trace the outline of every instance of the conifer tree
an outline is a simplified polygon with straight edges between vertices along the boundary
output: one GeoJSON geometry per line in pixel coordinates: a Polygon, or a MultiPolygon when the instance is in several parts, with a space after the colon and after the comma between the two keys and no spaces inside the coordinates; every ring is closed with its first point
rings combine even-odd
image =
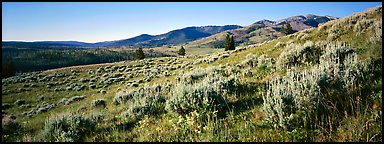
{"type": "Polygon", "coordinates": [[[182,45],[178,52],[178,54],[184,56],[185,54],[185,50],[183,46],[182,45]]]}
{"type": "Polygon", "coordinates": [[[288,23],[286,25],[286,34],[292,34],[293,32],[291,25],[288,23]]]}
{"type": "Polygon", "coordinates": [[[134,56],[136,60],[137,59],[138,60],[146,58],[145,57],[144,53],[142,49],[143,48],[138,48],[140,49],[137,49],[134,56]]]}
{"type": "Polygon", "coordinates": [[[281,33],[286,34],[286,31],[283,24],[280,30],[281,33]]]}
{"type": "Polygon", "coordinates": [[[225,44],[225,51],[231,50],[230,49],[230,41],[231,43],[230,39],[229,34],[227,34],[225,44]]]}
{"type": "Polygon", "coordinates": [[[235,48],[234,39],[232,35],[230,38],[230,50],[235,50],[235,48]]]}

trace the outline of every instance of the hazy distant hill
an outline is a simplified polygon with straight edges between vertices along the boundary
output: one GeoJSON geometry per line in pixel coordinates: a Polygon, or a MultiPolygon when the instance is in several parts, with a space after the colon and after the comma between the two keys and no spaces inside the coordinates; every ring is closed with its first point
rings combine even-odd
{"type": "Polygon", "coordinates": [[[79,42],[75,41],[47,41],[29,42],[12,41],[8,41],[4,42],[3,40],[2,45],[2,47],[19,48],[39,48],[56,47],[77,47],[86,46],[90,44],[90,43],[79,42]]]}

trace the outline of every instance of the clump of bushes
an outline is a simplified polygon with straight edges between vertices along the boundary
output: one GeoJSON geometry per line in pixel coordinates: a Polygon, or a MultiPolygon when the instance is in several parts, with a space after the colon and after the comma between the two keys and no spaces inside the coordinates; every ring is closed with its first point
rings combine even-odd
{"type": "Polygon", "coordinates": [[[57,116],[48,118],[45,122],[44,128],[41,132],[41,141],[50,142],[74,142],[83,141],[85,137],[92,133],[96,128],[96,126],[94,122],[91,118],[87,118],[79,115],[71,114],[64,114],[57,116]]]}
{"type": "MultiPolygon", "coordinates": [[[[170,112],[181,114],[185,114],[194,111],[198,111],[202,108],[213,110],[213,109],[220,110],[226,105],[226,101],[224,96],[234,92],[238,84],[238,80],[235,75],[228,78],[222,76],[223,72],[219,70],[212,73],[204,77],[201,81],[183,82],[184,79],[176,85],[174,89],[170,94],[170,98],[166,103],[166,110],[170,112]]],[[[202,73],[203,73],[208,70],[203,70],[202,73]]],[[[191,74],[184,74],[188,76],[191,74]]]]}
{"type": "Polygon", "coordinates": [[[68,99],[66,98],[61,99],[58,103],[59,104],[63,104],[67,105],[76,101],[79,101],[85,99],[85,96],[75,96],[68,99]]]}
{"type": "Polygon", "coordinates": [[[118,105],[133,98],[136,93],[136,91],[119,91],[114,98],[112,103],[116,105],[118,105]]]}
{"type": "Polygon", "coordinates": [[[190,84],[194,83],[203,79],[206,77],[211,76],[209,75],[220,74],[220,75],[225,71],[219,67],[210,67],[205,69],[203,68],[197,68],[188,73],[181,73],[178,77],[178,78],[181,83],[185,83],[190,84]]]}
{"type": "Polygon", "coordinates": [[[30,117],[37,114],[44,112],[46,112],[56,107],[56,105],[55,104],[51,104],[44,102],[40,105],[38,105],[34,108],[33,108],[28,112],[27,112],[23,114],[27,116],[30,117]]]}
{"type": "Polygon", "coordinates": [[[106,92],[106,90],[103,90],[101,89],[97,91],[100,93],[105,94],[106,92]]]}
{"type": "Polygon", "coordinates": [[[15,101],[15,104],[19,106],[25,104],[25,100],[23,99],[19,99],[15,101]]]}
{"type": "Polygon", "coordinates": [[[332,121],[332,125],[336,125],[345,114],[355,114],[354,108],[359,107],[358,101],[366,101],[367,97],[361,96],[361,92],[363,83],[369,83],[370,75],[373,72],[371,64],[359,61],[357,56],[353,50],[339,45],[329,45],[322,56],[321,55],[319,64],[308,70],[300,71],[293,69],[288,69],[285,77],[279,77],[269,82],[267,90],[263,95],[264,104],[263,108],[268,120],[277,127],[283,127],[287,128],[299,126],[304,126],[308,128],[314,128],[321,125],[323,127],[332,121]]]}
{"type": "Polygon", "coordinates": [[[22,108],[29,108],[33,107],[29,104],[24,104],[18,107],[22,108]]]}
{"type": "MultiPolygon", "coordinates": [[[[161,95],[157,94],[155,95],[149,95],[142,97],[138,97],[136,96],[127,102],[128,108],[123,114],[123,116],[126,116],[131,118],[134,120],[138,120],[142,118],[146,115],[156,115],[166,112],[164,111],[165,105],[165,98],[161,95]]],[[[144,94],[144,92],[140,92],[138,93],[144,94]]]]}
{"type": "Polygon", "coordinates": [[[245,60],[243,61],[239,64],[238,63],[238,67],[242,68],[247,66],[251,67],[251,68],[256,66],[257,64],[257,56],[255,54],[251,54],[251,53],[247,55],[245,60]]]}
{"type": "Polygon", "coordinates": [[[103,106],[101,107],[106,107],[106,100],[104,99],[97,99],[93,101],[92,102],[92,106],[96,107],[103,106]]]}
{"type": "Polygon", "coordinates": [[[303,45],[302,46],[293,44],[287,46],[285,50],[281,53],[277,62],[276,62],[279,69],[287,68],[301,64],[312,63],[318,63],[320,54],[321,54],[321,50],[319,47],[315,46],[313,42],[312,41],[308,41],[303,45]]]}
{"type": "Polygon", "coordinates": [[[124,104],[124,106],[127,106],[125,112],[121,114],[124,117],[128,117],[132,119],[133,120],[138,120],[142,118],[143,116],[148,115],[157,115],[165,112],[165,100],[166,102],[164,95],[168,93],[171,86],[167,84],[163,86],[159,84],[154,84],[156,85],[147,86],[134,90],[128,91],[124,90],[117,93],[113,100],[113,104],[118,105],[124,104]]]}
{"type": "Polygon", "coordinates": [[[14,119],[13,119],[9,117],[3,117],[2,120],[2,141],[7,141],[7,138],[8,140],[10,135],[20,134],[23,130],[23,128],[21,124],[14,119]]]}
{"type": "Polygon", "coordinates": [[[36,113],[38,114],[42,112],[46,112],[55,107],[55,105],[54,104],[44,103],[40,105],[40,107],[39,105],[37,110],[36,113]]]}
{"type": "Polygon", "coordinates": [[[297,40],[300,40],[304,41],[308,39],[310,37],[309,34],[302,32],[301,32],[297,34],[297,40]]]}
{"type": "Polygon", "coordinates": [[[275,46],[273,47],[275,48],[284,47],[286,44],[283,42],[277,42],[275,46]]]}
{"type": "Polygon", "coordinates": [[[181,114],[185,114],[195,110],[201,107],[209,107],[211,103],[212,104],[215,105],[214,107],[218,106],[223,99],[221,95],[216,92],[213,88],[212,85],[195,85],[192,87],[184,85],[180,85],[176,86],[175,90],[172,97],[167,101],[166,108],[169,111],[181,114]]]}
{"type": "Polygon", "coordinates": [[[2,103],[2,110],[4,110],[12,107],[12,104],[6,103],[2,103]]]}

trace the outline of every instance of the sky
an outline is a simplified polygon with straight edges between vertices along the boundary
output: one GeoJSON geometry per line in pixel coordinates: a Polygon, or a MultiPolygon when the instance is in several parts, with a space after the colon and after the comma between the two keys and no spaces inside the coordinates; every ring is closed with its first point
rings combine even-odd
{"type": "Polygon", "coordinates": [[[237,25],[246,26],[263,19],[273,20],[274,21],[297,15],[313,14],[322,16],[327,15],[341,18],[377,6],[382,5],[382,2],[274,2],[169,2],[2,2],[2,41],[71,41],[90,42],[90,43],[125,39],[144,34],[156,35],[166,33],[170,31],[191,26],[224,25],[237,25]]]}

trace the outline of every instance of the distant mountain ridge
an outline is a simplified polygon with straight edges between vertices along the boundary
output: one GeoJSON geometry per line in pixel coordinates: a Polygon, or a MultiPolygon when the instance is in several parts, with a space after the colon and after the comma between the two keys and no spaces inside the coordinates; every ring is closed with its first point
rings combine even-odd
{"type": "Polygon", "coordinates": [[[207,47],[216,48],[223,48],[224,46],[225,38],[227,34],[234,35],[235,45],[250,45],[264,42],[265,41],[274,39],[285,35],[279,32],[282,26],[287,23],[291,23],[290,24],[294,32],[300,31],[305,29],[317,27],[319,24],[327,22],[332,20],[339,19],[331,16],[319,16],[311,14],[307,14],[306,16],[300,15],[294,16],[279,20],[275,21],[263,19],[252,24],[248,26],[244,26],[243,28],[235,29],[226,31],[190,42],[184,46],[189,47],[200,47],[209,48],[207,47]]]}
{"type": "Polygon", "coordinates": [[[338,19],[338,18],[330,16],[319,16],[312,14],[308,14],[304,16],[302,15],[300,15],[294,16],[279,20],[275,21],[268,20],[264,19],[256,22],[253,24],[263,24],[267,26],[276,27],[280,27],[285,24],[288,23],[290,23],[294,31],[298,31],[313,27],[317,27],[320,23],[324,23],[328,21],[338,19]]]}
{"type": "Polygon", "coordinates": [[[120,40],[91,43],[80,42],[74,41],[46,41],[28,42],[10,41],[2,42],[2,47],[17,46],[22,46],[26,47],[35,46],[66,46],[71,47],[69,46],[84,47],[119,47],[123,46],[130,47],[157,47],[165,45],[175,45],[199,39],[205,37],[227,30],[242,28],[242,26],[236,25],[226,25],[224,26],[210,26],[192,27],[188,27],[180,29],[174,30],[164,34],[156,35],[143,34],[132,38],[120,40]]]}
{"type": "Polygon", "coordinates": [[[209,37],[215,37],[207,46],[220,47],[224,37],[222,36],[216,37],[213,35],[223,35],[223,32],[235,34],[235,40],[239,43],[247,42],[247,44],[252,44],[253,39],[249,39],[252,37],[265,35],[268,37],[257,39],[256,42],[263,41],[270,37],[274,38],[282,36],[274,33],[277,31],[286,23],[290,23],[294,32],[300,31],[309,28],[316,27],[320,24],[337,18],[330,16],[319,16],[311,14],[304,15],[299,15],[275,21],[265,19],[258,21],[251,25],[243,27],[238,25],[210,26],[188,27],[171,31],[164,34],[156,35],[143,34],[132,38],[124,39],[120,40],[91,43],[72,41],[46,41],[28,42],[10,41],[2,42],[2,47],[56,47],[54,46],[63,47],[86,47],[90,48],[101,47],[129,47],[133,48],[142,47],[157,47],[178,45],[201,40],[210,39],[209,37]],[[255,31],[259,31],[256,34],[255,31]]]}
{"type": "Polygon", "coordinates": [[[240,28],[242,28],[242,26],[234,25],[226,25],[224,26],[210,26],[192,27],[188,27],[181,29],[174,30],[164,34],[157,35],[153,35],[143,34],[132,38],[126,39],[110,42],[111,43],[107,46],[118,46],[139,47],[157,47],[165,45],[175,45],[195,40],[215,34],[223,31],[228,30],[240,28]]]}

